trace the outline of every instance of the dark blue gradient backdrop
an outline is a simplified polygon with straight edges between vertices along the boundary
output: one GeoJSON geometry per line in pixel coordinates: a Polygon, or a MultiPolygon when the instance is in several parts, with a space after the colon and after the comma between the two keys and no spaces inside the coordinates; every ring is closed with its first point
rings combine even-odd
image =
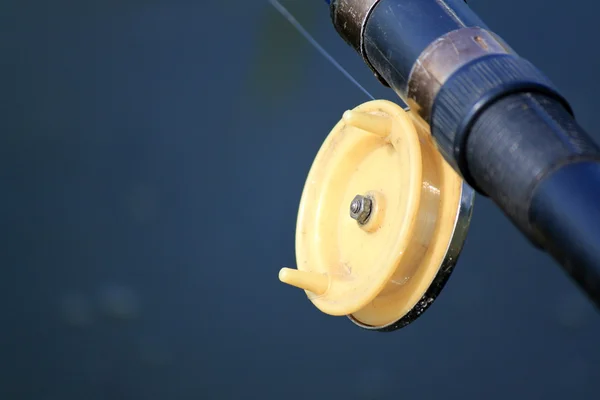
{"type": "MultiPolygon", "coordinates": [[[[282,266],[295,267],[294,234],[297,209],[306,174],[324,137],[345,111],[368,99],[333,67],[265,1],[44,1],[4,2],[0,9],[0,104],[2,127],[0,138],[0,267],[0,400],[26,400],[333,399],[597,399],[600,376],[600,317],[565,274],[546,256],[534,249],[487,199],[477,198],[471,231],[456,271],[434,306],[412,326],[389,335],[361,331],[345,319],[323,315],[298,291],[280,284],[276,275],[282,266]]],[[[571,101],[580,122],[598,139],[599,38],[598,2],[585,0],[570,5],[554,0],[472,0],[471,5],[494,30],[548,74],[571,101]]],[[[283,1],[326,49],[377,97],[393,98],[334,31],[323,1],[283,1]]]]}

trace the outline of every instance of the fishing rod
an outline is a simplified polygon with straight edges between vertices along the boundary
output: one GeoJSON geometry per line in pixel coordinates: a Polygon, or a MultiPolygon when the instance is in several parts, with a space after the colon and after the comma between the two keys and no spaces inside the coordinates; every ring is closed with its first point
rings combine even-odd
{"type": "Polygon", "coordinates": [[[539,69],[516,53],[504,40],[492,32],[463,0],[326,0],[334,27],[340,36],[357,52],[381,83],[391,89],[409,106],[409,112],[382,100],[371,101],[346,112],[327,138],[313,164],[301,199],[296,239],[298,269],[281,269],[280,280],[303,289],[320,310],[332,315],[347,315],[360,327],[387,332],[407,325],[424,312],[441,291],[458,258],[469,224],[475,192],[492,200],[533,245],[551,255],[596,306],[600,308],[600,148],[577,122],[569,102],[539,69]]]}

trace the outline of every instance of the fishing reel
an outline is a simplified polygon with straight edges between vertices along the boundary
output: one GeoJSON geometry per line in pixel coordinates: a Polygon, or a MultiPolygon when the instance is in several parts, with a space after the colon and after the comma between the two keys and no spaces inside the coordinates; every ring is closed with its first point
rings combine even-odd
{"type": "Polygon", "coordinates": [[[309,300],[321,311],[332,316],[345,316],[362,328],[379,331],[392,331],[408,325],[430,307],[448,280],[464,244],[472,213],[474,192],[443,158],[432,139],[428,125],[408,111],[389,101],[375,100],[346,111],[323,143],[309,172],[300,202],[296,231],[296,253],[297,269],[283,268],[279,274],[280,281],[304,290],[309,300]]]}

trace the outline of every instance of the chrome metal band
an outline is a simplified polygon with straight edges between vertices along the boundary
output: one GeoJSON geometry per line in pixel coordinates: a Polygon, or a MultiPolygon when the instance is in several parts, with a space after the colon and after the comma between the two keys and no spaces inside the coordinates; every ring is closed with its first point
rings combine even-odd
{"type": "Polygon", "coordinates": [[[476,27],[469,27],[452,31],[434,41],[423,51],[414,65],[409,77],[408,84],[407,102],[411,109],[429,123],[434,100],[440,89],[452,74],[469,62],[487,55],[515,53],[504,41],[489,31],[476,27]]]}

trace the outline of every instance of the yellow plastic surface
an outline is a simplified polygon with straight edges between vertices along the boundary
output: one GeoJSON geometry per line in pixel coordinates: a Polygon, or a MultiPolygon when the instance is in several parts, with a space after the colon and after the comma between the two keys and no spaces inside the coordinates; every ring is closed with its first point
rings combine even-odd
{"type": "Polygon", "coordinates": [[[426,126],[414,123],[409,113],[392,102],[377,100],[366,103],[346,112],[324,142],[315,159],[307,179],[300,203],[296,234],[296,253],[297,269],[283,268],[278,275],[281,281],[305,290],[308,297],[322,312],[336,316],[350,315],[362,324],[375,327],[387,325],[399,320],[415,306],[432,282],[442,264],[452,237],[461,197],[462,180],[445,161],[436,149],[426,126]],[[371,196],[374,200],[370,220],[363,226],[349,216],[349,207],[356,194],[371,196]]]}

